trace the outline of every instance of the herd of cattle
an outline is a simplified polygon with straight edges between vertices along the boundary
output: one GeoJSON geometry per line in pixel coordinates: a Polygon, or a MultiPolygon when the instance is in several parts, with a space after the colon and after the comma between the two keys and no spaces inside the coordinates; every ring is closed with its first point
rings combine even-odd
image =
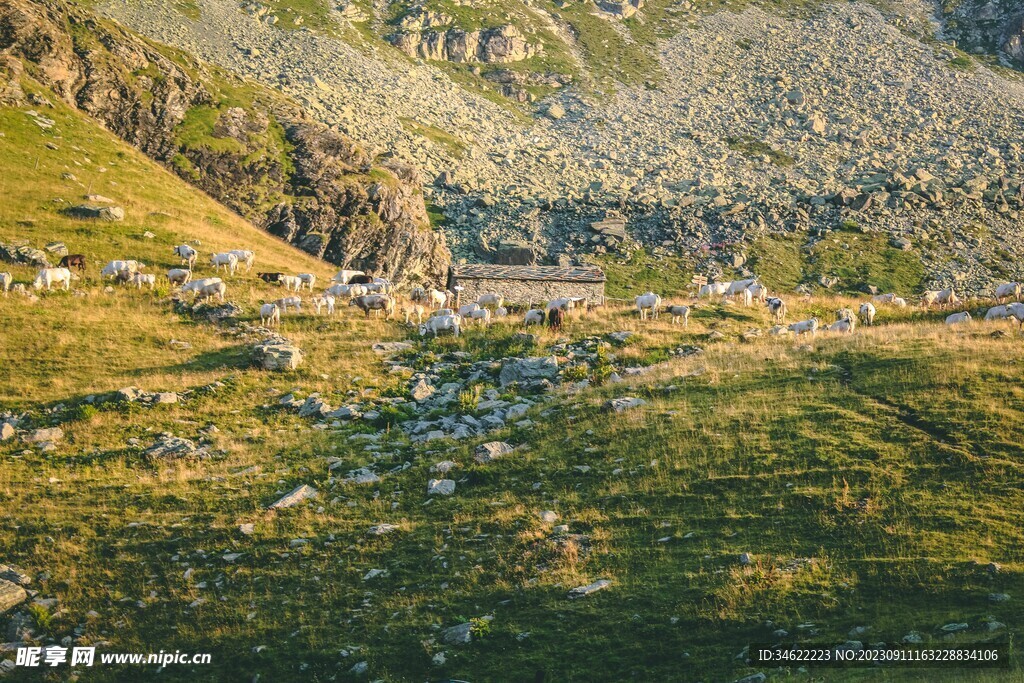
{"type": "MultiPolygon", "coordinates": [[[[842,333],[852,333],[858,321],[869,326],[873,325],[877,311],[876,304],[885,304],[904,309],[908,305],[906,299],[892,293],[873,295],[871,300],[861,303],[856,314],[849,307],[836,310],[836,321],[822,328],[823,323],[816,316],[784,326],[788,307],[781,298],[768,296],[768,289],[755,278],[737,281],[713,283],[700,287],[698,298],[721,296],[725,299],[738,299],[747,307],[757,300],[766,305],[773,316],[776,326],[769,331],[773,334],[783,334],[791,332],[797,335],[808,333],[814,335],[820,329],[842,333]]],[[[1022,291],[1022,283],[1012,282],[999,285],[995,288],[994,297],[998,305],[988,308],[984,320],[1014,319],[1024,329],[1024,303],[1020,302],[1022,291]],[[1002,303],[1013,298],[1011,303],[1002,303]]],[[[964,302],[957,296],[953,288],[923,292],[919,305],[925,309],[937,305],[941,309],[960,305],[964,302]]],[[[651,291],[636,298],[636,305],[643,319],[650,310],[656,318],[662,299],[651,291]]],[[[967,310],[949,314],[945,319],[945,325],[955,325],[970,322],[973,318],[967,310]]],[[[672,314],[673,322],[680,318],[686,321],[689,311],[687,306],[669,306],[667,310],[672,314]]]]}
{"type": "MultiPolygon", "coordinates": [[[[257,276],[266,283],[280,284],[289,295],[260,304],[261,325],[280,325],[281,315],[291,310],[301,312],[303,290],[310,292],[310,304],[317,315],[333,315],[339,300],[358,308],[367,316],[382,311],[386,319],[393,319],[399,310],[408,325],[415,318],[421,336],[450,332],[457,336],[465,325],[475,323],[486,326],[496,319],[510,316],[503,294],[494,291],[479,296],[476,301],[464,303],[451,291],[420,287],[413,288],[407,298],[399,298],[391,281],[356,270],[340,270],[321,293],[313,294],[318,276],[308,273],[258,272],[257,276]]],[[[873,325],[878,305],[906,308],[907,300],[891,293],[877,295],[860,304],[856,313],[847,307],[836,311],[836,321],[825,326],[816,316],[786,325],[787,306],[783,298],[771,296],[767,287],[754,278],[735,281],[710,283],[699,288],[696,299],[721,297],[723,301],[736,302],[748,307],[757,302],[767,307],[775,322],[770,334],[816,334],[819,329],[851,334],[858,323],[873,325]]],[[[179,245],[172,248],[184,267],[170,268],[165,275],[168,284],[200,300],[225,300],[227,284],[218,276],[192,279],[199,253],[189,245],[179,245]]],[[[588,309],[590,302],[580,297],[559,297],[548,302],[544,308],[528,308],[521,319],[525,326],[545,324],[559,330],[569,312],[588,309]]],[[[1020,302],[1023,285],[1015,282],[998,285],[993,293],[997,304],[986,311],[985,320],[1013,319],[1024,329],[1024,303],[1020,302]]],[[[87,261],[81,253],[64,256],[57,268],[41,268],[32,284],[35,289],[70,288],[73,269],[84,273],[87,261]]],[[[113,260],[103,267],[100,277],[133,286],[155,288],[157,275],[143,272],[147,266],[136,260],[113,260]]],[[[651,291],[635,297],[634,304],[641,320],[656,319],[663,310],[673,322],[688,325],[692,305],[675,304],[665,305],[661,296],[651,291]]],[[[241,267],[250,273],[255,263],[254,251],[239,249],[211,254],[210,263],[215,271],[234,276],[241,267]]],[[[920,300],[920,307],[954,307],[963,303],[952,288],[924,292],[920,300]]],[[[947,326],[972,321],[971,313],[960,310],[945,317],[947,326]]],[[[10,273],[0,272],[0,291],[6,295],[14,283],[10,273]]]]}

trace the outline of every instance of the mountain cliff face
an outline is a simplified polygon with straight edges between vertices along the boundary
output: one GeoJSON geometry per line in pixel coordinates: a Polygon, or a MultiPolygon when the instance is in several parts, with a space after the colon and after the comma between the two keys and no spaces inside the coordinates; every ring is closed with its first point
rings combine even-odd
{"type": "Polygon", "coordinates": [[[246,82],[56,2],[0,1],[0,96],[9,105],[23,100],[19,79],[32,76],[65,100],[99,120],[105,127],[265,229],[316,255],[345,267],[356,266],[391,278],[439,280],[451,259],[442,233],[431,230],[416,173],[404,165],[380,166],[350,138],[311,119],[295,104],[270,90],[246,82]]]}
{"type": "Polygon", "coordinates": [[[1024,4],[1018,0],[944,0],[940,5],[938,14],[946,37],[956,40],[959,47],[970,52],[995,54],[1016,68],[1024,68],[1024,4]]]}

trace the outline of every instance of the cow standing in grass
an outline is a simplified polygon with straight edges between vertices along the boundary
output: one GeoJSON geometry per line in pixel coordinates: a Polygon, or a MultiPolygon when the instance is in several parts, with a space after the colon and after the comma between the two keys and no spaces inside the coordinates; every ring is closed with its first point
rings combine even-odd
{"type": "Polygon", "coordinates": [[[776,324],[784,324],[787,312],[787,308],[782,298],[774,297],[767,300],[766,304],[776,324]]]}
{"type": "Polygon", "coordinates": [[[548,311],[547,318],[549,328],[553,331],[561,331],[563,327],[565,316],[565,312],[563,309],[555,307],[548,311]]]}
{"type": "Polygon", "coordinates": [[[74,268],[81,272],[84,272],[86,268],[86,263],[85,256],[81,254],[71,254],[63,257],[58,264],[59,267],[69,269],[74,268]]]}

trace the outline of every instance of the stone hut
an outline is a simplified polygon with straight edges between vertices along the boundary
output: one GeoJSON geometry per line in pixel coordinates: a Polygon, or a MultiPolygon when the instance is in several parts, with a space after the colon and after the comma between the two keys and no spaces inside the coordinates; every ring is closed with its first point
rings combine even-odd
{"type": "Polygon", "coordinates": [[[604,302],[606,277],[602,270],[594,266],[574,266],[570,267],[529,265],[525,266],[486,264],[460,264],[449,267],[447,287],[454,292],[457,286],[463,287],[459,297],[462,303],[474,301],[483,293],[494,292],[502,294],[508,302],[517,304],[540,303],[559,297],[583,297],[593,303],[600,304],[604,302]]]}

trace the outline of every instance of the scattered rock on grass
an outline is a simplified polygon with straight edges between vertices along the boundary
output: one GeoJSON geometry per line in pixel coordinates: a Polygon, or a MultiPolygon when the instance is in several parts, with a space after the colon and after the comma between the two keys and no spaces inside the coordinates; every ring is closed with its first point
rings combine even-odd
{"type": "Polygon", "coordinates": [[[494,441],[478,445],[475,451],[474,460],[480,464],[484,464],[500,458],[504,455],[510,453],[515,449],[512,445],[505,442],[494,441]]]}
{"type": "Polygon", "coordinates": [[[469,621],[461,624],[447,628],[442,631],[441,638],[444,643],[451,645],[459,645],[471,643],[472,638],[472,625],[469,621]]]}
{"type": "Polygon", "coordinates": [[[567,597],[570,599],[577,599],[585,597],[607,588],[611,585],[610,581],[605,579],[601,579],[590,584],[574,588],[569,591],[567,597]]]}
{"type": "Polygon", "coordinates": [[[427,494],[432,496],[437,495],[448,496],[454,494],[456,487],[456,481],[449,479],[429,479],[427,487],[427,494]]]}
{"type": "Polygon", "coordinates": [[[636,397],[622,397],[608,400],[605,405],[606,408],[615,412],[620,413],[646,405],[646,401],[636,397]]]}
{"type": "Polygon", "coordinates": [[[270,505],[268,509],[282,509],[292,507],[304,501],[315,498],[319,495],[317,489],[307,484],[304,484],[297,487],[274,503],[270,505]]]}

